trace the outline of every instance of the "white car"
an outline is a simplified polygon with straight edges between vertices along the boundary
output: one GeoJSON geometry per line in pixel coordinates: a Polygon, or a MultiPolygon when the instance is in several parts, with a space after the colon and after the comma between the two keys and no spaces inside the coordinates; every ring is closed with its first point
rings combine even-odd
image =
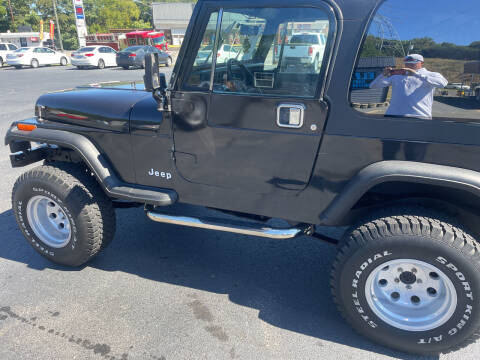
{"type": "Polygon", "coordinates": [[[293,33],[288,44],[285,45],[283,55],[284,61],[284,65],[288,67],[303,66],[311,69],[312,73],[318,73],[324,54],[326,43],[326,37],[324,34],[316,33],[293,33]]]}
{"type": "Polygon", "coordinates": [[[32,68],[36,68],[41,65],[51,65],[58,64],[64,66],[68,64],[68,60],[67,56],[63,53],[55,51],[49,48],[43,47],[21,47],[13,52],[12,54],[7,55],[7,63],[17,68],[21,68],[23,66],[31,66],[32,68]]]}
{"type": "MultiPolygon", "coordinates": [[[[237,59],[240,52],[234,46],[227,44],[222,44],[217,52],[217,56],[216,63],[224,63],[228,60],[232,58],[237,59]]],[[[212,59],[210,58],[212,57],[213,45],[208,45],[199,49],[195,62],[196,65],[208,63],[211,63],[212,59]]]]}
{"type": "Polygon", "coordinates": [[[7,55],[13,53],[13,51],[17,50],[17,46],[13,45],[15,44],[7,43],[0,43],[0,67],[2,67],[5,62],[6,64],[6,59],[7,55]]]}
{"type": "Polygon", "coordinates": [[[82,69],[88,67],[96,67],[100,69],[110,66],[117,66],[116,57],[117,52],[112,48],[108,46],[86,46],[88,47],[83,47],[72,53],[71,57],[71,61],[72,65],[77,66],[77,68],[82,69]]]}

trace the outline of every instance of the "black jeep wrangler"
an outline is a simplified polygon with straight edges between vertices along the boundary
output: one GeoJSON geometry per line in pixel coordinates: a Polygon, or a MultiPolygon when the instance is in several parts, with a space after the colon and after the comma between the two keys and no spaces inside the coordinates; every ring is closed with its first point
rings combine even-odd
{"type": "MultiPolygon", "coordinates": [[[[380,107],[392,99],[388,88],[377,90],[365,86],[383,71],[374,70],[373,61],[381,68],[402,56],[364,58],[361,46],[371,40],[369,31],[383,0],[247,0],[241,1],[201,0],[197,3],[168,86],[154,55],[147,57],[143,88],[98,85],[43,95],[37,101],[33,119],[13,122],[4,140],[10,147],[13,168],[43,161],[43,165],[30,169],[20,177],[13,188],[12,205],[20,229],[35,250],[55,263],[73,266],[85,264],[115,237],[115,207],[144,206],[147,216],[154,221],[278,239],[309,235],[338,244],[338,253],[331,271],[332,295],[342,315],[360,333],[377,342],[404,351],[422,354],[434,354],[464,347],[480,336],[480,239],[479,207],[480,189],[480,131],[478,120],[433,114],[433,118],[410,116],[384,116],[380,107]],[[238,219],[202,218],[172,213],[168,207],[178,201],[233,214],[238,219]],[[315,232],[317,226],[350,226],[339,242],[315,232]],[[272,219],[284,219],[285,227],[272,227],[272,219]],[[372,104],[361,98],[377,98],[372,104]]],[[[411,71],[401,81],[422,83],[424,76],[411,71]]],[[[433,88],[422,101],[431,99],[433,88]]]]}

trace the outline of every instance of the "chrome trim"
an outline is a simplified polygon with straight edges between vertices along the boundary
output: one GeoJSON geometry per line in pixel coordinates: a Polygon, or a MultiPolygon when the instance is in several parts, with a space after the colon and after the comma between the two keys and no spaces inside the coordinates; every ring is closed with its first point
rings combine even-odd
{"type": "MultiPolygon", "coordinates": [[[[219,41],[221,29],[221,25],[223,16],[223,8],[220,8],[218,12],[217,22],[216,26],[215,39],[214,46],[212,54],[212,61],[210,79],[210,86],[208,90],[213,91],[214,80],[216,63],[217,56],[216,55],[218,51],[219,41]]],[[[207,25],[208,27],[208,22],[207,25]]]]}
{"type": "Polygon", "coordinates": [[[303,126],[304,120],[304,114],[306,107],[302,104],[294,104],[282,103],[277,106],[277,126],[281,127],[290,128],[300,128],[303,126]],[[300,121],[298,125],[282,124],[280,122],[280,111],[282,108],[297,109],[301,110],[300,111],[300,121]]]}
{"type": "Polygon", "coordinates": [[[160,213],[152,211],[147,211],[147,216],[152,220],[158,222],[186,226],[221,231],[275,239],[289,239],[305,233],[308,231],[309,227],[303,228],[286,228],[282,229],[265,227],[260,224],[248,223],[243,223],[246,225],[234,224],[230,224],[218,222],[212,220],[202,219],[184,216],[177,216],[160,213]]]}

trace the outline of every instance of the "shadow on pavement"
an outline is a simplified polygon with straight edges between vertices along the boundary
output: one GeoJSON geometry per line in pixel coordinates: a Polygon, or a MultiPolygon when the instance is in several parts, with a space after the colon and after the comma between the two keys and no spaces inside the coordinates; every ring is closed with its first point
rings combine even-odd
{"type": "MultiPolygon", "coordinates": [[[[117,214],[117,231],[115,239],[110,246],[86,266],[106,271],[121,271],[155,281],[221,294],[228,294],[230,301],[239,305],[257,309],[259,318],[274,326],[310,336],[320,340],[318,346],[324,340],[401,359],[418,359],[418,356],[409,355],[378,346],[355,333],[340,316],[331,298],[329,286],[330,266],[335,255],[335,247],[307,237],[284,241],[264,239],[155,223],[147,219],[142,209],[118,209],[117,214]]],[[[0,257],[25,264],[30,268],[41,271],[46,268],[62,271],[80,271],[84,268],[68,268],[56,265],[43,258],[32,249],[18,229],[12,210],[0,213],[0,226],[2,234],[2,245],[0,249],[0,257]]],[[[177,211],[190,207],[186,205],[175,205],[177,211]]]]}

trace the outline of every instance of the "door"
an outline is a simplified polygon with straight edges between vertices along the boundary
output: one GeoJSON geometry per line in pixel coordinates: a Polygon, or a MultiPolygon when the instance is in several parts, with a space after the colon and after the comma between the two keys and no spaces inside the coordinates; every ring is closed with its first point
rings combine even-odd
{"type": "Polygon", "coordinates": [[[257,193],[267,193],[278,191],[293,194],[307,186],[314,166],[327,113],[326,103],[321,98],[323,81],[334,32],[335,22],[330,9],[322,4],[317,8],[297,6],[290,1],[288,7],[236,8],[227,7],[210,10],[205,17],[203,27],[196,38],[190,40],[191,59],[180,72],[186,76],[178,79],[178,89],[172,92],[171,97],[174,125],[175,160],[177,169],[184,178],[192,182],[257,193]],[[283,51],[292,35],[304,31],[319,33],[327,36],[327,48],[319,66],[313,67],[308,58],[295,59],[298,67],[285,66],[286,60],[283,56],[283,51]]]}
{"type": "Polygon", "coordinates": [[[44,52],[43,53],[43,48],[40,48],[38,47],[33,49],[32,59],[34,58],[38,60],[39,64],[42,65],[46,64],[46,56],[44,52]]]}
{"type": "Polygon", "coordinates": [[[109,47],[100,47],[99,49],[100,57],[104,59],[106,67],[107,66],[116,66],[116,51],[109,47]]]}
{"type": "Polygon", "coordinates": [[[60,63],[60,54],[48,48],[41,48],[42,52],[43,50],[44,62],[46,64],[56,64],[60,63]]]}

